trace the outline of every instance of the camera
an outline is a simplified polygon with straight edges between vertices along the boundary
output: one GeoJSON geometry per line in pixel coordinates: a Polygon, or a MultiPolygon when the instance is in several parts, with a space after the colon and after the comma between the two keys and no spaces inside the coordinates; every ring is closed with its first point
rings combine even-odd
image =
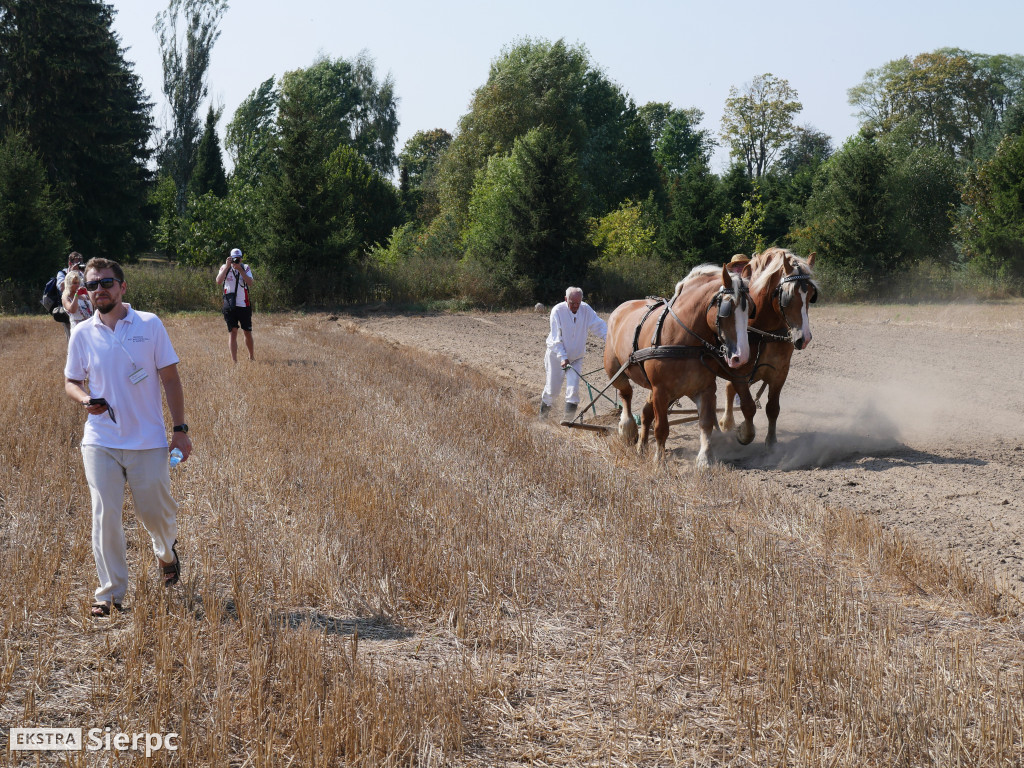
{"type": "Polygon", "coordinates": [[[242,257],[241,256],[237,256],[232,258],[232,262],[236,264],[241,263],[242,259],[242,257]]]}

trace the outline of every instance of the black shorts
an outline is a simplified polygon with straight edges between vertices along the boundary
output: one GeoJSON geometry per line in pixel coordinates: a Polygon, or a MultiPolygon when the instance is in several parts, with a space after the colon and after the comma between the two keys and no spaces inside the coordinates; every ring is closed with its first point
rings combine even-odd
{"type": "Polygon", "coordinates": [[[226,322],[228,330],[231,331],[241,327],[243,331],[252,332],[252,307],[236,307],[223,310],[223,316],[226,322]]]}

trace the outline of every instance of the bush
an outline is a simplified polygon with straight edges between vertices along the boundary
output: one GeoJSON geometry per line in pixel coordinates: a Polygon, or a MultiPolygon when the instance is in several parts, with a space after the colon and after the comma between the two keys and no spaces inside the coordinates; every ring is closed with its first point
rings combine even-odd
{"type": "Polygon", "coordinates": [[[603,257],[592,262],[589,267],[588,277],[583,286],[587,295],[589,303],[610,307],[616,306],[625,301],[653,295],[662,296],[671,296],[678,281],[685,277],[689,270],[682,261],[666,261],[654,256],[632,257],[622,255],[615,257],[603,257]]]}

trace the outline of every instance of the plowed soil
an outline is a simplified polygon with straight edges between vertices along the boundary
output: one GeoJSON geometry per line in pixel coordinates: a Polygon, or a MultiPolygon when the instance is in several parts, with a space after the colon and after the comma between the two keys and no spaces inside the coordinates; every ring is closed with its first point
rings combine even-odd
{"type": "MultiPolygon", "coordinates": [[[[813,341],[807,349],[796,352],[782,400],[776,448],[769,453],[763,442],[767,421],[762,410],[755,417],[759,436],[749,446],[740,446],[733,435],[716,432],[713,446],[718,461],[761,480],[821,498],[823,502],[877,516],[881,522],[936,550],[954,550],[968,563],[992,573],[1014,600],[1024,600],[1024,302],[978,304],[893,306],[817,305],[812,316],[813,341]]],[[[369,312],[349,318],[364,330],[396,343],[433,351],[506,380],[538,404],[544,378],[542,361],[549,320],[545,312],[402,314],[369,312]]],[[[668,443],[670,461],[692,462],[698,448],[696,425],[674,426],[668,443]]],[[[585,373],[601,368],[603,342],[592,338],[583,367],[585,373]]],[[[596,433],[568,430],[550,421],[551,439],[593,439],[596,433]]],[[[602,370],[587,377],[597,386],[607,383],[602,370]]]]}

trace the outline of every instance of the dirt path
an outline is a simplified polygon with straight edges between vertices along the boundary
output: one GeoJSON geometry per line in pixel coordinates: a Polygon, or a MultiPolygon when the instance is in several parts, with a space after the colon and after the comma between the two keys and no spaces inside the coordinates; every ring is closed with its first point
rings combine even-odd
{"type": "MultiPolygon", "coordinates": [[[[827,503],[877,515],[881,521],[937,548],[957,548],[967,562],[993,572],[1020,601],[1024,596],[1024,302],[983,305],[921,306],[841,306],[816,308],[812,318],[813,342],[807,350],[796,353],[782,400],[778,448],[769,454],[762,443],[767,421],[762,411],[756,418],[758,436],[751,446],[739,446],[731,435],[716,434],[714,445],[717,459],[749,474],[819,497],[827,503]]],[[[543,383],[542,357],[548,322],[546,312],[415,315],[372,314],[350,318],[364,330],[402,344],[437,352],[515,383],[537,403],[543,383]]],[[[672,461],[692,461],[698,447],[695,427],[674,427],[669,445],[672,461]]],[[[600,368],[603,344],[590,343],[583,371],[600,368]]]]}

